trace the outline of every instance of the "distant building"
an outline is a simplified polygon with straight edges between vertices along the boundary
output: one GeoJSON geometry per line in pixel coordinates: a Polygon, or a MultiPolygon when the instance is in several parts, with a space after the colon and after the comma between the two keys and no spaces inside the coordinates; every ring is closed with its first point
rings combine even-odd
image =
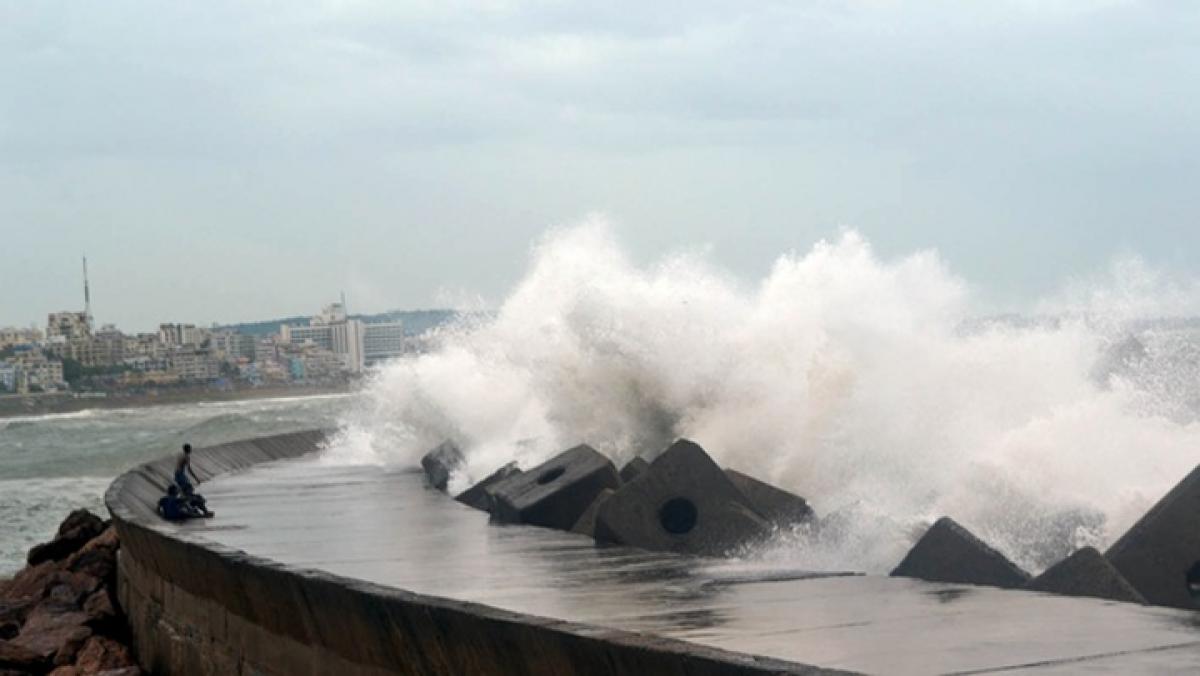
{"type": "Polygon", "coordinates": [[[160,323],[158,335],[159,341],[163,344],[169,346],[176,346],[199,345],[202,341],[204,331],[192,324],[160,323]]]}
{"type": "Polygon", "coordinates": [[[402,323],[385,323],[369,324],[356,319],[348,319],[342,303],[334,303],[323,308],[321,313],[312,318],[308,326],[296,326],[282,325],[280,329],[280,341],[285,344],[296,345],[310,344],[327,350],[341,357],[347,370],[357,373],[384,360],[400,356],[404,353],[405,340],[402,323]]]}
{"type": "Polygon", "coordinates": [[[364,366],[371,367],[389,359],[397,358],[403,356],[406,348],[406,338],[404,332],[403,324],[399,322],[389,323],[364,323],[362,333],[364,366]]]}
{"type": "Polygon", "coordinates": [[[62,362],[55,359],[49,359],[38,349],[19,349],[15,355],[6,359],[6,363],[13,369],[11,390],[21,393],[35,392],[40,391],[49,392],[56,391],[64,385],[62,362]]]}
{"type": "Polygon", "coordinates": [[[91,318],[88,312],[63,311],[49,314],[48,319],[46,337],[47,341],[68,342],[78,340],[90,339],[92,331],[91,318]]]}
{"type": "Polygon", "coordinates": [[[14,391],[16,387],[17,369],[16,365],[7,362],[0,362],[0,391],[6,392],[10,392],[14,391]]]}
{"type": "Polygon", "coordinates": [[[211,334],[210,349],[219,357],[229,361],[235,361],[241,358],[252,360],[255,356],[255,337],[251,335],[238,333],[234,331],[216,331],[211,334]]]}
{"type": "Polygon", "coordinates": [[[171,354],[168,359],[170,371],[178,376],[181,381],[202,382],[217,380],[220,376],[220,362],[214,358],[205,350],[199,350],[179,349],[171,354]]]}
{"type": "Polygon", "coordinates": [[[41,342],[43,335],[41,331],[35,328],[15,328],[7,327],[5,328],[0,328],[0,349],[4,349],[18,345],[26,345],[41,342]]]}

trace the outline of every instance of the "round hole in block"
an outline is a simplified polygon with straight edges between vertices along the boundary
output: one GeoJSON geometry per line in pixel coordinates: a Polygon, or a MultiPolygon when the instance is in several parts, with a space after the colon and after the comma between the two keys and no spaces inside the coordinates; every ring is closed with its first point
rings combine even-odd
{"type": "Polygon", "coordinates": [[[659,519],[664,530],[675,535],[682,535],[688,533],[695,527],[698,513],[694,503],[686,498],[678,497],[666,501],[659,510],[659,519]]]}
{"type": "Polygon", "coordinates": [[[1195,599],[1200,600],[1200,561],[1196,561],[1186,573],[1185,580],[1189,594],[1195,599]]]}
{"type": "Polygon", "coordinates": [[[561,477],[565,472],[565,468],[561,467],[556,467],[543,472],[537,479],[537,483],[540,485],[545,485],[561,477]]]}

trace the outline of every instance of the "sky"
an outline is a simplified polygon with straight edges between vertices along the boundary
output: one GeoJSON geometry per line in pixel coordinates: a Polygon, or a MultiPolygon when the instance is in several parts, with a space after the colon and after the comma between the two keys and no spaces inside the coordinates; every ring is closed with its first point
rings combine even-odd
{"type": "Polygon", "coordinates": [[[706,250],[714,263],[753,281],[781,255],[854,228],[885,258],[934,248],[951,269],[999,306],[1026,302],[1131,254],[1165,270],[1192,276],[1200,265],[1200,4],[1184,1],[1081,0],[718,2],[278,2],[35,2],[0,0],[0,325],[43,324],[49,311],[80,308],[80,255],[89,256],[94,316],[130,330],[147,330],[164,321],[227,322],[313,313],[344,290],[354,311],[433,307],[472,297],[498,303],[527,266],[532,242],[549,229],[602,213],[637,260],[650,261],[677,250],[706,250]]]}

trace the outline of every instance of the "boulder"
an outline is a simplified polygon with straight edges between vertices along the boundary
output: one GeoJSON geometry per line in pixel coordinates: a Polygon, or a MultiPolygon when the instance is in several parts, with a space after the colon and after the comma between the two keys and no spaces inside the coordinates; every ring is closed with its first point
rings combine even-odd
{"type": "Polygon", "coordinates": [[[515,462],[511,462],[498,469],[457,496],[454,500],[483,511],[492,512],[492,498],[489,489],[500,481],[521,472],[515,462]]]}
{"type": "Polygon", "coordinates": [[[61,562],[45,561],[36,565],[27,566],[18,572],[12,579],[4,591],[5,598],[12,600],[29,599],[39,599],[45,595],[61,571],[61,562]]]}
{"type": "Polygon", "coordinates": [[[75,654],[92,633],[91,629],[86,626],[87,616],[76,607],[45,600],[30,613],[18,636],[10,641],[36,654],[42,659],[52,660],[55,665],[69,664],[74,661],[75,654]]]}
{"type": "Polygon", "coordinates": [[[1106,557],[1121,574],[1150,604],[1200,610],[1200,585],[1193,591],[1194,579],[1189,579],[1189,573],[1200,560],[1200,529],[1197,525],[1197,517],[1200,513],[1200,467],[1199,465],[1156,504],[1106,552],[1106,557]]]}
{"type": "Polygon", "coordinates": [[[17,635],[29,612],[36,602],[31,599],[24,599],[20,600],[0,600],[0,639],[11,639],[17,635]]]}
{"type": "Polygon", "coordinates": [[[570,531],[591,537],[595,537],[595,520],[600,507],[610,496],[614,494],[614,490],[606,488],[601,491],[572,527],[570,531]]]}
{"type": "Polygon", "coordinates": [[[986,544],[950,518],[943,517],[927,530],[896,568],[891,572],[892,576],[910,577],[936,582],[960,583],[1008,588],[1016,588],[1028,583],[1029,575],[1010,561],[1002,554],[986,544]]]}
{"type": "Polygon", "coordinates": [[[82,608],[87,618],[87,623],[93,630],[103,633],[112,633],[120,629],[120,622],[121,618],[114,603],[111,593],[108,589],[99,589],[85,600],[82,608]]]}
{"type": "Polygon", "coordinates": [[[610,460],[587,445],[580,445],[566,451],[528,471],[510,476],[497,482],[490,490],[494,500],[493,517],[502,522],[523,523],[566,530],[571,529],[602,490],[618,488],[620,481],[616,469],[610,460]]]}
{"type": "Polygon", "coordinates": [[[1049,568],[1029,583],[1026,588],[1031,590],[1071,596],[1085,596],[1134,603],[1145,603],[1145,599],[1122,577],[1120,573],[1099,551],[1092,547],[1086,547],[1073,553],[1069,557],[1049,568]]]}
{"type": "Polygon", "coordinates": [[[465,461],[462,452],[454,442],[446,441],[430,451],[422,457],[421,464],[426,474],[429,484],[439,490],[445,491],[451,474],[462,466],[465,461]]]}
{"type": "Polygon", "coordinates": [[[796,495],[766,483],[733,469],[726,469],[725,474],[745,497],[750,507],[768,522],[778,527],[786,527],[808,521],[813,518],[813,511],[802,497],[796,495]]]}
{"type": "Polygon", "coordinates": [[[96,674],[115,669],[122,669],[135,666],[130,650],[120,643],[109,638],[100,636],[92,636],[84,644],[78,653],[75,664],[81,674],[96,674]]]}
{"type": "Polygon", "coordinates": [[[27,556],[27,563],[32,566],[47,561],[56,561],[68,557],[104,531],[107,525],[104,521],[87,510],[77,510],[70,513],[66,519],[61,523],[56,537],[49,542],[40,544],[31,548],[27,556]]]}
{"type": "Polygon", "coordinates": [[[631,460],[622,467],[619,474],[623,483],[628,483],[649,468],[650,463],[639,455],[631,460]]]}
{"type": "Polygon", "coordinates": [[[0,671],[11,670],[21,673],[40,673],[45,671],[45,666],[49,663],[46,658],[29,649],[6,640],[0,640],[0,671]]]}
{"type": "Polygon", "coordinates": [[[745,498],[699,445],[681,438],[655,459],[643,473],[621,487],[600,506],[595,522],[595,536],[598,541],[629,545],[651,550],[713,555],[722,555],[748,541],[767,537],[771,528],[745,502],[745,498]]]}

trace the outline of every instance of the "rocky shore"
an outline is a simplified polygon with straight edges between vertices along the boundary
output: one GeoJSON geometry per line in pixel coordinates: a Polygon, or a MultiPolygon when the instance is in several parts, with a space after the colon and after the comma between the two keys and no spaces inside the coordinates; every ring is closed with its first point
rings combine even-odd
{"type": "Polygon", "coordinates": [[[143,673],[136,665],[130,643],[128,625],[117,601],[116,571],[119,543],[115,529],[106,521],[86,510],[78,510],[70,514],[61,524],[55,537],[50,541],[33,547],[28,554],[26,567],[9,580],[0,580],[0,676],[51,674],[55,676],[135,676],[143,673]]]}

